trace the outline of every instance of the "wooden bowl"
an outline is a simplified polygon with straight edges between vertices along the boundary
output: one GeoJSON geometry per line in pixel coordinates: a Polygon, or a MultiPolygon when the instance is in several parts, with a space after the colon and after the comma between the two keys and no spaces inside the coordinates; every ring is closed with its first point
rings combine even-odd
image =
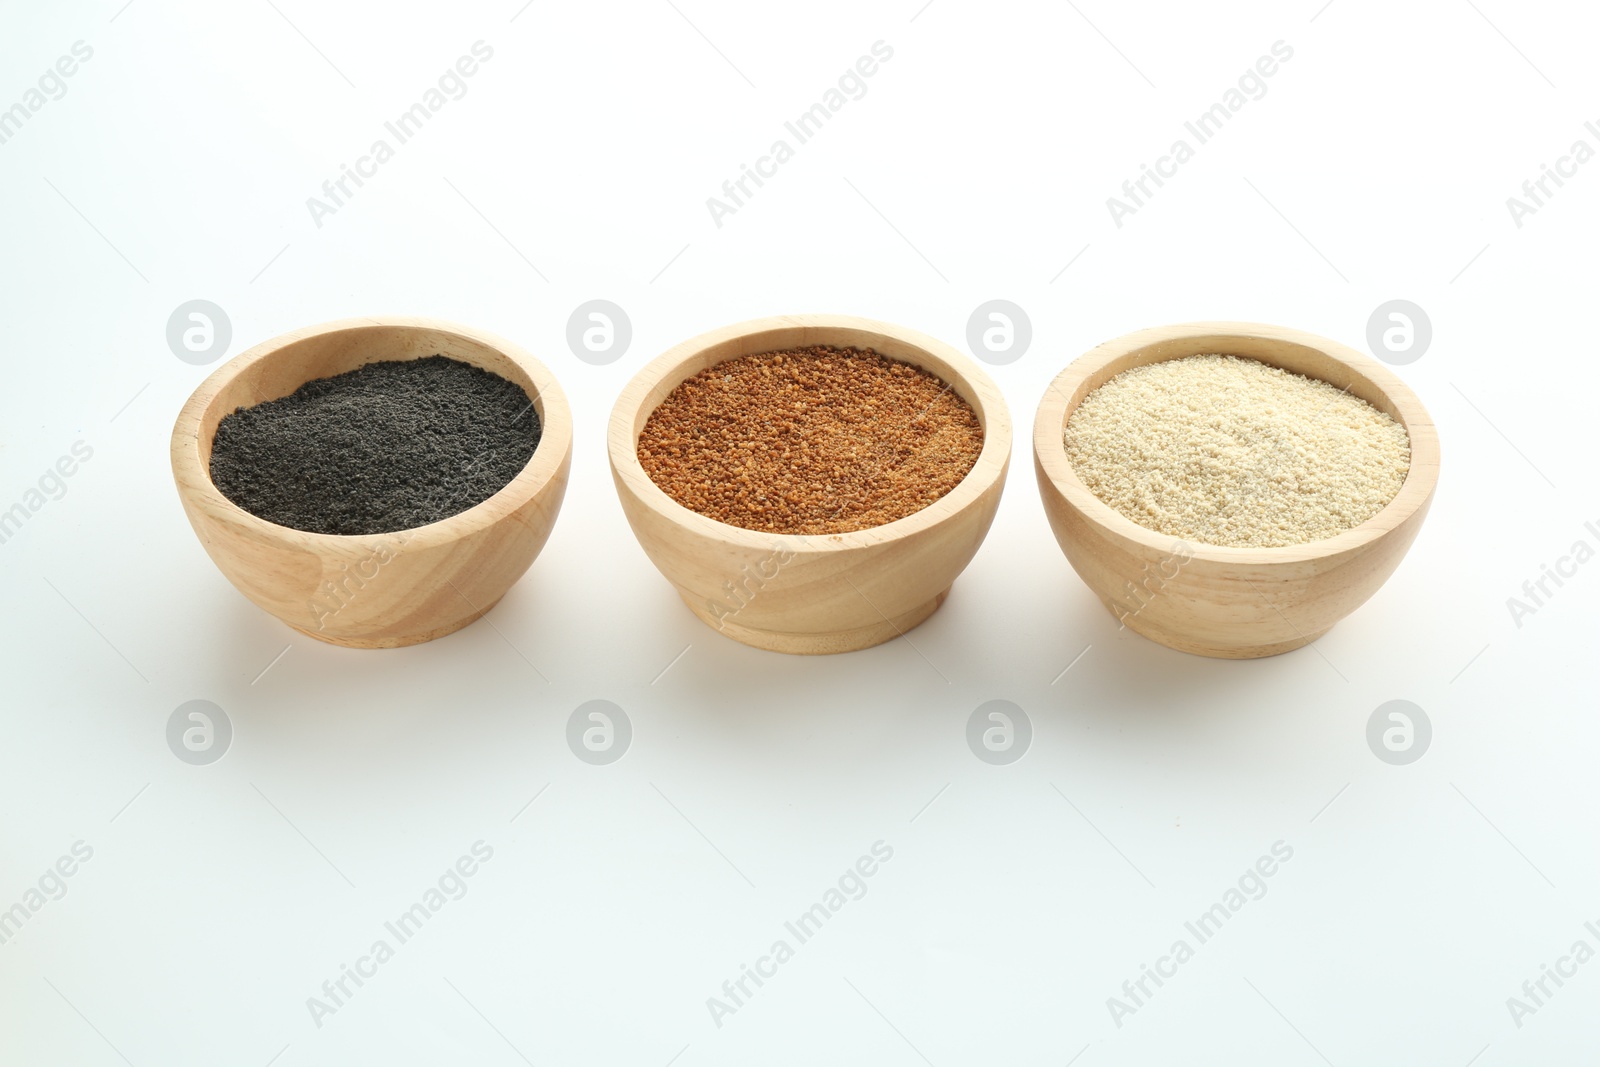
{"type": "Polygon", "coordinates": [[[337,321],[290,332],[258,345],[227,362],[202,382],[180,412],[171,437],[171,460],[180,500],[205,549],[229,581],[257,605],[305,634],[334,644],[363,648],[394,647],[427,641],[455,631],[486,613],[531,564],[551,532],[565,490],[571,458],[571,415],[561,387],[542,364],[517,346],[486,332],[426,318],[361,318],[337,321]],[[209,475],[212,442],[219,421],[234,410],[288,395],[307,381],[346,372],[371,362],[420,358],[440,354],[482,367],[518,384],[531,396],[542,426],[542,437],[528,464],[509,484],[476,506],[437,522],[396,533],[344,536],[292,530],[255,516],[225,498],[209,475]]]}
{"type": "Polygon", "coordinates": [[[844,652],[873,646],[907,632],[933,614],[982,542],[999,504],[1011,446],[1010,418],[1004,400],[992,380],[972,362],[944,343],[902,327],[848,316],[802,315],[760,319],[722,328],[681,343],[646,365],[622,392],[613,410],[607,439],[611,467],[624,512],[644,551],[702,621],[735,640],[764,649],[803,654],[844,652]],[[650,479],[637,458],[637,442],[648,417],[679,383],[705,368],[738,356],[813,345],[870,347],[882,355],[921,367],[945,380],[973,408],[985,434],[975,467],[948,494],[921,511],[884,525],[849,533],[810,536],[759,532],[719,522],[678,504],[650,479]]]}
{"type": "Polygon", "coordinates": [[[1378,590],[1399,563],[1424,520],[1437,482],[1440,454],[1437,432],[1423,405],[1398,377],[1370,358],[1331,340],[1283,327],[1239,322],[1202,322],[1142,330],[1102,344],[1068,366],[1048,388],[1037,412],[1034,433],[1036,472],[1047,515],[1057,539],[1075,570],[1118,619],[1147,638],[1180,651],[1221,658],[1255,658],[1286,652],[1316,640],[1378,590]],[[1123,370],[1156,362],[1211,352],[1247,357],[1344,388],[1400,421],[1410,435],[1411,467],[1396,497],[1366,522],[1324,540],[1275,548],[1224,547],[1186,543],[1136,524],[1097,498],[1077,477],[1064,450],[1065,422],[1085,396],[1123,370]]]}

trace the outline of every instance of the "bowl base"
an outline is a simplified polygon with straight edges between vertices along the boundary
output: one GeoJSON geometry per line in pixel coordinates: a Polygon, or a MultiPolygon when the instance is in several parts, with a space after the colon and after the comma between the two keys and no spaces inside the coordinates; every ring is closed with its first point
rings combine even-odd
{"type": "Polygon", "coordinates": [[[1298,649],[1314,642],[1330,631],[1331,627],[1309,635],[1297,635],[1289,640],[1261,645],[1237,646],[1223,646],[1197,641],[1189,637],[1176,635],[1152,626],[1137,616],[1131,614],[1122,620],[1126,627],[1143,637],[1169,648],[1185,653],[1213,658],[1236,659],[1249,659],[1270,657],[1298,649]]]}
{"type": "Polygon", "coordinates": [[[482,608],[444,625],[421,633],[374,637],[354,635],[348,636],[310,630],[289,624],[291,628],[300,633],[326,643],[342,647],[369,649],[403,647],[427,642],[455,632],[479,619],[498,604],[499,598],[482,608]]]}
{"type": "Polygon", "coordinates": [[[801,655],[831,654],[861,650],[883,643],[903,635],[930,617],[946,599],[951,590],[947,588],[932,599],[908,611],[866,626],[843,630],[800,633],[759,629],[743,625],[726,616],[720,619],[680,592],[680,597],[701,621],[723,635],[750,646],[770,651],[801,655]]]}

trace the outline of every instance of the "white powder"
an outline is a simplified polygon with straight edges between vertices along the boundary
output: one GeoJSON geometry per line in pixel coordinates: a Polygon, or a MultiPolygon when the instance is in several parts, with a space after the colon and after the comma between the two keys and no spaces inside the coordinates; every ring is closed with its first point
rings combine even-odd
{"type": "Polygon", "coordinates": [[[1410,443],[1403,426],[1365,401],[1329,385],[1255,360],[1223,355],[1197,355],[1133,368],[1115,376],[1086,397],[1065,424],[1064,447],[1078,477],[1096,496],[1135,523],[1170,536],[1218,546],[1276,547],[1325,539],[1368,520],[1397,495],[1410,467],[1410,443]]]}

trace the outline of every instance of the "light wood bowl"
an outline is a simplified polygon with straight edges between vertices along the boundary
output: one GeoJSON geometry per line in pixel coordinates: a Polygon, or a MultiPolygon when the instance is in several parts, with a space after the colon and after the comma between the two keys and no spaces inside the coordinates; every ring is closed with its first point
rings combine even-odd
{"type": "Polygon", "coordinates": [[[1034,433],[1036,472],[1049,522],[1071,565],[1111,612],[1129,628],[1158,643],[1186,652],[1221,658],[1255,658],[1286,652],[1316,640],[1376,592],[1398,565],[1424,521],[1437,481],[1441,453],[1436,430],[1421,402],[1401,380],[1373,359],[1331,340],[1288,328],[1241,322],[1202,322],[1141,330],[1102,344],[1069,365],[1046,391],[1037,411],[1034,433]],[[1400,421],[1410,435],[1411,468],[1396,497],[1368,521],[1325,540],[1276,548],[1225,547],[1184,543],[1133,523],[1096,497],[1077,477],[1064,450],[1064,424],[1086,395],[1117,374],[1136,366],[1211,352],[1247,357],[1344,388],[1400,421]]]}
{"type": "Polygon", "coordinates": [[[677,345],[644,367],[622,392],[613,410],[607,440],[611,469],[626,517],[645,552],[698,618],[728,637],[759,648],[797,654],[837,653],[870,647],[905,633],[933,614],[980,545],[998,508],[1011,448],[1011,422],[1005,402],[992,380],[971,361],[940,341],[901,327],[849,316],[801,315],[760,319],[715,330],[677,345]],[[679,383],[705,368],[738,356],[813,345],[864,347],[939,375],[973,408],[984,430],[984,444],[974,467],[953,490],[927,508],[899,520],[857,532],[814,536],[763,533],[718,522],[678,504],[653,482],[638,461],[637,442],[648,417],[679,383]]]}
{"type": "Polygon", "coordinates": [[[395,647],[431,640],[461,628],[491,609],[538,555],[553,526],[567,485],[573,428],[566,398],[551,373],[527,352],[493,334],[429,318],[350,318],[297,330],[262,343],[227,362],[202,382],[180,412],[171,437],[172,467],[182,505],[207,552],[229,581],[254,603],[302,633],[338,645],[365,648],[395,647]],[[342,373],[374,361],[423,358],[437,353],[479,366],[518,384],[531,396],[542,427],[541,440],[525,469],[487,501],[438,522],[396,533],[351,536],[319,534],[287,528],[255,516],[228,500],[212,482],[208,470],[217,423],[233,410],[286,396],[308,381],[342,373]]]}

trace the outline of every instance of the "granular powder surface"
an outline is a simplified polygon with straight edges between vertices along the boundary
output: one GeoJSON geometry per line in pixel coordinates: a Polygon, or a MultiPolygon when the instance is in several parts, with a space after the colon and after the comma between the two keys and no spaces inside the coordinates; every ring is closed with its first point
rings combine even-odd
{"type": "Polygon", "coordinates": [[[973,467],[982,449],[984,431],[969,404],[934,374],[867,349],[814,347],[736,357],[704,370],[680,383],[647,419],[636,450],[645,472],[675,501],[713,519],[743,528],[782,534],[834,534],[860,530],[891,522],[923,509],[953,489],[973,467]]]}
{"type": "Polygon", "coordinates": [[[1329,385],[1255,360],[1223,355],[1198,355],[1137,367],[1117,375],[1086,396],[1065,424],[1064,446],[1077,476],[1097,497],[1137,524],[1167,535],[1218,546],[1278,547],[1325,539],[1368,520],[1396,496],[1410,468],[1410,440],[1403,426],[1365,401],[1329,385]]]}
{"type": "Polygon", "coordinates": [[[373,362],[347,373],[310,381],[286,397],[235,411],[221,419],[214,440],[210,466],[211,480],[228,499],[253,514],[283,526],[311,532],[347,535],[394,532],[435,522],[479,504],[509,483],[526,465],[540,440],[541,426],[527,393],[516,383],[465,362],[437,355],[415,360],[373,362]]]}

